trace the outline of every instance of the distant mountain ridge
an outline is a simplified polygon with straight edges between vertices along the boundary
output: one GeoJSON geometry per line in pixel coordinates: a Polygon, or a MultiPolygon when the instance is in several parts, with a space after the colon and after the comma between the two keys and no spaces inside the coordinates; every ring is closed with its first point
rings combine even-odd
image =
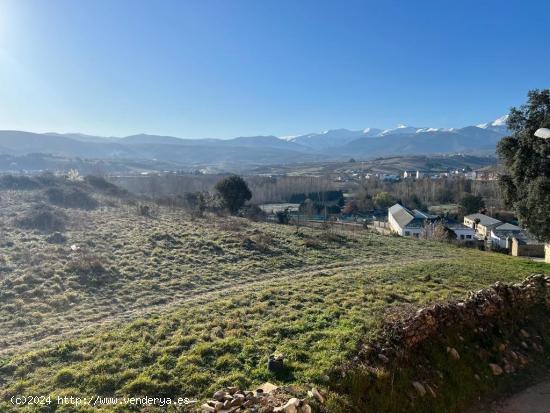
{"type": "MultiPolygon", "coordinates": [[[[397,127],[383,130],[376,128],[368,128],[361,130],[357,130],[339,129],[329,130],[319,133],[312,133],[305,135],[289,137],[283,139],[303,145],[311,148],[320,149],[333,148],[338,146],[345,145],[362,138],[375,138],[398,135],[410,135],[424,133],[445,133],[449,132],[463,135],[468,133],[466,128],[449,128],[417,127],[400,124],[397,127]]],[[[496,133],[503,136],[509,133],[506,126],[507,114],[493,121],[475,126],[475,128],[496,133]]],[[[476,130],[470,129],[474,135],[479,137],[480,133],[476,130]]],[[[492,134],[487,134],[488,139],[492,137],[492,134]]]]}
{"type": "Polygon", "coordinates": [[[228,139],[182,139],[177,137],[142,134],[118,138],[79,134],[37,133],[18,131],[0,131],[0,154],[18,156],[40,153],[76,158],[99,159],[131,159],[152,160],[184,166],[225,165],[252,166],[343,159],[347,157],[372,158],[381,156],[454,153],[461,152],[475,154],[494,153],[497,142],[508,133],[506,126],[506,116],[481,125],[447,129],[399,125],[392,129],[367,128],[362,130],[337,129],[291,137],[259,136],[228,139]]]}

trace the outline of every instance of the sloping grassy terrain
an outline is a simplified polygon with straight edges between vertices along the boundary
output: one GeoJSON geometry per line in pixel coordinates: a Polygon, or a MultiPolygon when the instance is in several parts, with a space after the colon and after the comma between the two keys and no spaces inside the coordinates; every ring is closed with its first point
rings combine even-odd
{"type": "MultiPolygon", "coordinates": [[[[245,387],[267,380],[280,383],[324,382],[327,372],[340,360],[353,354],[358,342],[375,333],[385,313],[396,306],[417,305],[463,295],[466,291],[485,287],[498,280],[519,280],[532,272],[549,272],[548,266],[505,256],[458,248],[444,244],[390,237],[364,232],[349,234],[252,222],[241,219],[209,216],[195,221],[180,211],[160,210],[151,217],[138,216],[133,206],[111,199],[100,199],[99,206],[92,209],[62,208],[68,220],[62,243],[52,243],[51,234],[20,227],[20,219],[37,203],[47,201],[42,191],[8,191],[0,194],[1,233],[0,312],[0,395],[4,401],[17,394],[50,395],[132,395],[202,397],[224,385],[235,384],[245,387]],[[282,375],[274,377],[266,369],[267,356],[275,351],[285,353],[287,368],[282,375]]],[[[24,411],[2,403],[0,411],[24,411]]]]}
{"type": "Polygon", "coordinates": [[[175,212],[164,210],[152,217],[137,216],[134,206],[124,204],[104,206],[91,210],[55,208],[66,217],[65,242],[51,243],[52,233],[21,228],[17,223],[44,201],[42,194],[33,191],[5,193],[0,199],[0,246],[1,250],[0,329],[11,333],[0,337],[1,354],[40,339],[58,338],[60,334],[82,330],[86,326],[121,319],[134,319],[144,312],[160,311],[201,294],[245,287],[262,280],[273,280],[283,276],[300,277],[303,271],[368,265],[388,262],[464,255],[465,251],[450,248],[441,244],[430,244],[430,248],[418,247],[424,245],[397,238],[386,238],[375,234],[359,233],[353,236],[275,225],[256,223],[242,219],[211,217],[193,221],[181,211],[175,212]]]}

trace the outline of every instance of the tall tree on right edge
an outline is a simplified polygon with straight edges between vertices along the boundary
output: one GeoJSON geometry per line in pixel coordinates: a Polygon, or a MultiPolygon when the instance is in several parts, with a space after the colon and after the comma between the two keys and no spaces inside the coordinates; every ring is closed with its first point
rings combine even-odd
{"type": "Polygon", "coordinates": [[[550,89],[534,90],[528,92],[528,102],[518,108],[512,108],[507,121],[508,129],[512,132],[512,136],[503,138],[497,145],[497,152],[505,168],[504,174],[500,178],[500,185],[505,203],[514,210],[518,217],[521,225],[543,241],[550,241],[550,139],[545,139],[534,136],[535,131],[540,128],[550,128],[550,89]]]}

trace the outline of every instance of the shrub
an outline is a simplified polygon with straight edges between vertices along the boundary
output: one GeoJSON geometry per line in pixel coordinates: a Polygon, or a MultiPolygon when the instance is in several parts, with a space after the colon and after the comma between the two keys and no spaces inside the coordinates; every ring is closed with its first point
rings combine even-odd
{"type": "Polygon", "coordinates": [[[59,232],[56,232],[46,238],[46,241],[51,244],[64,244],[67,240],[67,239],[63,234],[59,232]]]}
{"type": "Polygon", "coordinates": [[[61,386],[62,387],[66,386],[70,386],[75,381],[76,377],[73,371],[67,368],[59,370],[55,377],[55,382],[61,386]]]}
{"type": "Polygon", "coordinates": [[[200,192],[194,193],[186,193],[184,196],[184,204],[186,209],[190,212],[191,216],[196,217],[201,217],[206,209],[207,203],[207,198],[204,194],[200,192]]]}
{"type": "Polygon", "coordinates": [[[29,177],[25,176],[3,175],[0,178],[0,189],[7,190],[30,190],[39,188],[41,185],[37,182],[29,177]]]}
{"type": "Polygon", "coordinates": [[[55,176],[54,174],[50,172],[46,172],[36,177],[37,182],[38,182],[43,186],[47,187],[51,187],[56,185],[62,181],[62,179],[60,178],[55,176]]]}
{"type": "Polygon", "coordinates": [[[78,275],[80,283],[86,285],[97,286],[101,285],[107,281],[109,277],[108,271],[107,271],[99,257],[92,255],[82,254],[73,259],[67,266],[67,270],[78,275]]]}
{"type": "Polygon", "coordinates": [[[98,202],[88,194],[82,190],[74,187],[70,188],[55,187],[47,189],[45,193],[50,203],[61,207],[68,208],[93,209],[98,206],[98,202]]]}
{"type": "Polygon", "coordinates": [[[266,219],[267,215],[258,205],[251,205],[242,209],[242,216],[253,221],[262,221],[266,219]]]}
{"type": "Polygon", "coordinates": [[[60,211],[43,204],[40,204],[16,222],[20,228],[38,230],[44,232],[60,232],[64,231],[66,221],[67,223],[68,218],[64,213],[60,211]]]}
{"type": "Polygon", "coordinates": [[[105,193],[109,195],[116,196],[123,196],[128,195],[127,191],[108,181],[104,177],[89,175],[84,178],[84,181],[90,186],[95,189],[105,193]]]}
{"type": "Polygon", "coordinates": [[[146,204],[137,204],[136,207],[136,212],[138,216],[151,217],[152,215],[152,207],[146,204]]]}
{"type": "Polygon", "coordinates": [[[276,215],[277,221],[280,224],[286,225],[289,223],[290,219],[290,214],[288,208],[287,208],[283,211],[277,211],[275,215],[276,215]]]}

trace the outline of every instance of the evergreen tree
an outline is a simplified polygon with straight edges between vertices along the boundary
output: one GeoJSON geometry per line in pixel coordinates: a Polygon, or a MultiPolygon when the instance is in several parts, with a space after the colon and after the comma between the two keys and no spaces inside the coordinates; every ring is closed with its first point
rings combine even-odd
{"type": "Polygon", "coordinates": [[[251,199],[252,194],[247,184],[241,176],[233,175],[223,179],[217,183],[215,188],[219,194],[223,202],[223,206],[233,214],[236,214],[241,207],[245,204],[245,202],[251,199]]]}
{"type": "Polygon", "coordinates": [[[503,138],[498,144],[497,151],[505,167],[505,172],[500,179],[500,184],[505,202],[513,208],[519,219],[521,224],[533,234],[543,240],[550,241],[550,140],[533,136],[537,129],[550,126],[550,89],[533,90],[528,93],[528,102],[520,107],[511,109],[507,124],[513,136],[503,138]]]}

